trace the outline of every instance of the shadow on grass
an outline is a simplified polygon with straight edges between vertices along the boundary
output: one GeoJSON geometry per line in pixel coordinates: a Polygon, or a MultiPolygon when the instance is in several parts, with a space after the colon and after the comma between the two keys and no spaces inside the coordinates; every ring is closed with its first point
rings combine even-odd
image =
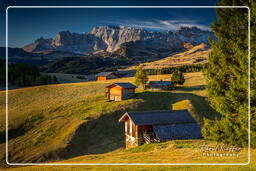
{"type": "Polygon", "coordinates": [[[139,106],[140,110],[168,110],[172,109],[172,104],[174,104],[180,101],[185,100],[190,100],[194,108],[195,108],[199,118],[202,119],[204,118],[213,119],[216,117],[220,117],[221,115],[213,109],[210,106],[205,97],[199,96],[192,93],[181,93],[175,92],[175,93],[168,91],[163,92],[151,91],[145,91],[147,92],[138,93],[136,98],[140,98],[144,99],[145,103],[144,103],[139,106]]]}
{"type": "MultiPolygon", "coordinates": [[[[126,110],[120,110],[115,112],[108,114],[103,115],[96,119],[88,118],[89,119],[78,128],[71,139],[70,144],[64,149],[60,151],[60,156],[65,159],[88,154],[98,154],[110,152],[117,149],[125,146],[124,131],[124,123],[118,123],[119,118],[124,114],[126,110]]],[[[192,116],[198,120],[202,121],[202,118],[207,118],[212,119],[219,116],[219,114],[211,108],[205,98],[191,93],[173,93],[169,91],[147,91],[138,93],[132,98],[142,99],[145,101],[131,110],[137,111],[160,110],[170,110],[172,105],[173,104],[182,100],[191,100],[192,104],[196,110],[196,116],[192,116]]]]}
{"type": "MultiPolygon", "coordinates": [[[[16,128],[10,129],[8,129],[8,141],[9,141],[25,134],[31,129],[35,127],[36,125],[41,123],[45,118],[41,115],[33,115],[35,116],[31,116],[25,120],[25,122],[16,128]]],[[[5,132],[0,132],[0,143],[5,143],[6,141],[6,132],[4,131],[5,132]]]]}
{"type": "Polygon", "coordinates": [[[125,111],[121,110],[112,113],[103,115],[96,119],[89,118],[85,123],[81,124],[74,134],[70,141],[70,143],[65,149],[61,150],[60,154],[61,158],[65,159],[83,155],[90,154],[97,154],[109,152],[114,150],[125,146],[124,132],[124,126],[122,123],[118,123],[119,119],[125,111]]]}
{"type": "MultiPolygon", "coordinates": [[[[12,139],[16,138],[25,134],[26,132],[23,128],[22,126],[19,127],[15,129],[12,129],[8,130],[8,140],[10,141],[12,139]]],[[[6,141],[6,132],[4,131],[5,132],[0,132],[0,144],[3,143],[7,142],[6,141]]]]}

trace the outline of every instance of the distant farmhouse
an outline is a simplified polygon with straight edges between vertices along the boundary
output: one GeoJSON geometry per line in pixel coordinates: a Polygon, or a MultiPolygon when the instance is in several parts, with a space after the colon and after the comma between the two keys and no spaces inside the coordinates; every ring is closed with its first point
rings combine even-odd
{"type": "Polygon", "coordinates": [[[116,74],[113,72],[103,72],[99,73],[96,75],[96,79],[97,81],[106,80],[118,78],[117,74],[116,74]]]}
{"type": "Polygon", "coordinates": [[[181,139],[198,139],[202,137],[201,132],[201,128],[189,113],[187,110],[175,110],[171,111],[170,110],[166,111],[158,111],[136,112],[126,112],[119,120],[119,122],[125,122],[125,132],[126,146],[127,148],[131,147],[135,147],[144,143],[159,142],[170,140],[181,139]]]}
{"type": "Polygon", "coordinates": [[[175,88],[173,81],[149,81],[146,85],[146,89],[157,90],[170,90],[175,88]]]}
{"type": "Polygon", "coordinates": [[[107,96],[109,100],[119,101],[124,100],[129,98],[135,94],[135,88],[137,88],[136,86],[128,82],[124,82],[126,83],[114,83],[110,85],[109,85],[105,88],[107,88],[107,96]]]}

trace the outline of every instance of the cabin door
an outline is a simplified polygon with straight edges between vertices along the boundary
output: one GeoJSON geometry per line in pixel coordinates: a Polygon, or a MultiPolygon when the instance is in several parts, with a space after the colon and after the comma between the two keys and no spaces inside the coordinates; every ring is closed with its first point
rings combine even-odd
{"type": "Polygon", "coordinates": [[[118,101],[118,96],[114,96],[114,100],[117,101],[118,101]]]}

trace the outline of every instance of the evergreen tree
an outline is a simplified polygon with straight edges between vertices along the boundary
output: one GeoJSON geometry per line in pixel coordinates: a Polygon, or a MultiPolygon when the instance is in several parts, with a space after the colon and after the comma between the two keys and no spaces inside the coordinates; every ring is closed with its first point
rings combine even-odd
{"type": "Polygon", "coordinates": [[[185,79],[183,73],[179,71],[174,71],[176,72],[173,72],[171,80],[176,84],[183,85],[185,81],[185,79]]]}
{"type": "Polygon", "coordinates": [[[145,88],[145,84],[147,83],[148,79],[147,73],[143,70],[142,66],[140,66],[142,65],[138,66],[136,71],[135,78],[135,84],[138,86],[142,85],[144,90],[145,88]]]}
{"type": "Polygon", "coordinates": [[[54,75],[53,77],[53,81],[54,83],[58,83],[57,77],[54,75]]]}
{"type": "MultiPolygon", "coordinates": [[[[210,39],[211,46],[212,50],[209,56],[209,63],[204,70],[207,77],[207,84],[206,88],[208,93],[208,99],[212,107],[222,115],[221,119],[217,119],[212,121],[206,119],[203,130],[203,134],[206,139],[220,141],[234,145],[242,146],[246,146],[248,141],[248,8],[223,8],[219,9],[216,9],[218,20],[218,22],[212,24],[212,29],[214,32],[217,40],[210,39]]],[[[252,145],[255,145],[255,111],[256,97],[255,88],[256,84],[255,79],[255,45],[251,50],[252,63],[251,64],[251,116],[252,120],[251,121],[251,141],[252,145]]],[[[251,45],[256,44],[255,39],[255,24],[256,20],[255,16],[256,8],[256,2],[252,0],[220,0],[218,5],[225,6],[247,6],[251,7],[251,45]]]]}

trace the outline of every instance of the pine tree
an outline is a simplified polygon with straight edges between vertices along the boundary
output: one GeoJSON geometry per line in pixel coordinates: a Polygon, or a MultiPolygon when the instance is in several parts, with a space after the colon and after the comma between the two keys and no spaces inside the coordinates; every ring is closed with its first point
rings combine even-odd
{"type": "Polygon", "coordinates": [[[250,7],[251,11],[251,28],[250,26],[251,32],[251,40],[250,38],[251,44],[250,42],[251,46],[250,55],[251,56],[250,67],[251,74],[250,75],[251,80],[250,81],[250,95],[251,99],[250,103],[251,109],[251,132],[251,142],[252,146],[256,147],[256,46],[255,48],[256,42],[256,3],[254,0],[250,0],[248,4],[245,4],[250,7]]]}
{"type": "Polygon", "coordinates": [[[176,84],[183,85],[185,81],[185,79],[183,73],[179,71],[174,71],[176,72],[173,72],[171,80],[176,84]]]}
{"type": "Polygon", "coordinates": [[[54,83],[58,83],[57,77],[54,75],[53,77],[53,81],[54,83]]]}
{"type": "MultiPolygon", "coordinates": [[[[222,115],[221,119],[217,119],[212,121],[206,119],[203,130],[203,134],[206,139],[208,139],[225,142],[233,145],[246,146],[248,141],[248,8],[223,8],[215,10],[217,11],[218,22],[212,24],[212,28],[217,38],[217,40],[210,39],[211,46],[212,50],[209,56],[209,63],[204,70],[207,77],[207,84],[206,89],[208,93],[208,99],[212,107],[222,115]]],[[[255,145],[255,106],[256,102],[255,95],[255,84],[256,86],[255,77],[256,76],[255,69],[255,45],[251,50],[252,63],[251,64],[251,111],[251,127],[252,134],[251,141],[252,145],[255,145]]],[[[255,27],[256,17],[255,19],[256,3],[252,0],[220,0],[218,5],[227,6],[247,6],[251,7],[251,12],[252,16],[251,21],[251,45],[255,44],[255,34],[256,30],[255,27]]]]}
{"type": "Polygon", "coordinates": [[[147,83],[148,79],[148,77],[146,73],[143,69],[141,65],[139,66],[138,66],[136,71],[135,78],[135,84],[138,86],[142,85],[143,87],[144,90],[145,88],[145,84],[147,83]]]}

